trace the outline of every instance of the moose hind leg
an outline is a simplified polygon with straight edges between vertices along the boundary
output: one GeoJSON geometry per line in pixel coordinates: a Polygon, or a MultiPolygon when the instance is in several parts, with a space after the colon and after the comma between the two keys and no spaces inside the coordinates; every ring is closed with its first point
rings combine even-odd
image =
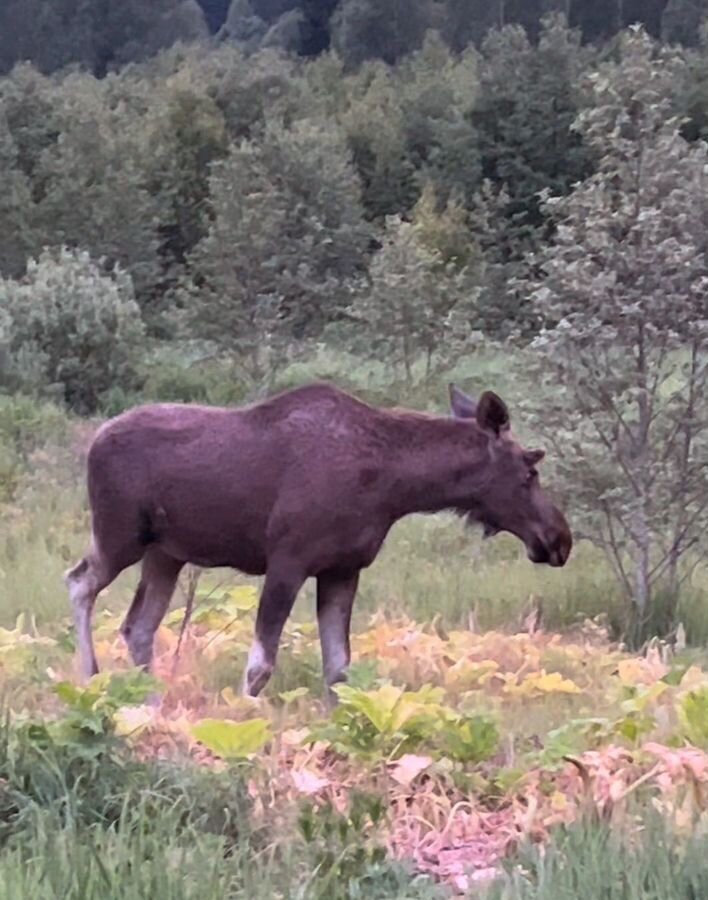
{"type": "Polygon", "coordinates": [[[244,676],[243,691],[246,696],[255,697],[259,695],[269,680],[273,672],[283,628],[294,604],[298,592],[304,581],[304,577],[297,566],[281,563],[271,565],[268,570],[260,600],[256,621],[255,638],[250,651],[244,676]]]}
{"type": "Polygon", "coordinates": [[[92,637],[92,615],[98,593],[109,584],[112,579],[98,553],[92,552],[73,567],[65,572],[64,580],[68,588],[73,610],[73,615],[79,654],[80,675],[82,680],[87,680],[98,672],[98,667],[92,637]]]}
{"type": "Polygon", "coordinates": [[[150,549],[144,557],[140,581],[132,602],[121,628],[121,633],[126,642],[134,664],[150,670],[152,663],[155,634],[168,608],[180,572],[184,564],[165,554],[156,547],[150,549]]]}
{"type": "Polygon", "coordinates": [[[336,695],[332,689],[335,684],[346,681],[346,675],[350,662],[350,627],[353,604],[358,585],[359,572],[346,576],[326,573],[319,576],[317,582],[317,611],[325,682],[327,689],[327,698],[330,705],[336,704],[336,695]]]}

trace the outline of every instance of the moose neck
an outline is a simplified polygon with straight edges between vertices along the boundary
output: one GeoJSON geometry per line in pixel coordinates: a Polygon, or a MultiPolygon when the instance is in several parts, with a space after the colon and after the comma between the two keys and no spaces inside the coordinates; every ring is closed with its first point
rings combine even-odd
{"type": "Polygon", "coordinates": [[[477,487],[481,490],[486,480],[487,437],[470,421],[401,414],[391,423],[395,433],[396,451],[392,454],[390,478],[393,504],[397,518],[413,513],[431,513],[464,507],[474,497],[477,487]]]}

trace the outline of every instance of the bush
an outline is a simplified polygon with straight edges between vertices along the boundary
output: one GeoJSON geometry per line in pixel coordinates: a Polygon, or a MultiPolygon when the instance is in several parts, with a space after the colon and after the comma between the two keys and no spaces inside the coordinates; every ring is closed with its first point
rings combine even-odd
{"type": "Polygon", "coordinates": [[[204,403],[218,405],[238,405],[248,400],[248,387],[239,376],[233,365],[219,361],[212,361],[191,365],[168,360],[149,367],[141,393],[146,400],[160,402],[204,403]]]}
{"type": "Polygon", "coordinates": [[[144,331],[130,276],[118,268],[107,274],[84,252],[63,248],[57,251],[44,251],[37,260],[30,260],[26,277],[19,281],[8,279],[0,280],[0,309],[5,311],[0,340],[5,332],[5,363],[0,376],[10,389],[54,396],[79,413],[92,413],[98,408],[101,396],[118,382],[125,390],[136,384],[137,376],[136,365],[143,345],[144,331]]]}

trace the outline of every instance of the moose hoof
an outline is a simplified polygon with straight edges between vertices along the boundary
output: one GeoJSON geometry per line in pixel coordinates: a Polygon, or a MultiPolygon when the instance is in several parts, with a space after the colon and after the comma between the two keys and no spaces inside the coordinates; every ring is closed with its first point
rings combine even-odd
{"type": "Polygon", "coordinates": [[[254,698],[259,695],[269,680],[273,671],[273,667],[263,665],[256,668],[249,669],[246,674],[244,691],[245,695],[254,698]]]}

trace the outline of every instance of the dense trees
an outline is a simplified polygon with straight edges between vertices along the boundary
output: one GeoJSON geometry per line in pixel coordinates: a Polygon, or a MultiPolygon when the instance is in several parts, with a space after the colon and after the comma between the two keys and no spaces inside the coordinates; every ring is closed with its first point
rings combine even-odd
{"type": "MultiPolygon", "coordinates": [[[[435,259],[435,288],[464,270],[465,320],[455,302],[454,328],[435,333],[483,332],[492,337],[533,334],[536,324],[522,280],[553,237],[559,222],[543,198],[565,196],[592,175],[603,153],[576,124],[598,101],[589,75],[598,68],[599,50],[583,45],[579,29],[570,28],[554,2],[539,3],[537,25],[492,27],[477,49],[454,53],[440,32],[416,30],[421,22],[449,25],[447,6],[431,2],[403,12],[392,3],[387,27],[401,19],[401,35],[410,34],[387,63],[379,58],[359,65],[331,50],[308,62],[274,48],[251,52],[233,46],[176,48],[103,78],[81,71],[49,78],[25,63],[0,80],[0,273],[7,278],[22,277],[28,257],[38,258],[45,247],[85,251],[108,274],[116,264],[129,273],[144,325],[152,336],[167,337],[187,332],[226,354],[236,355],[254,383],[268,378],[262,359],[287,358],[295,343],[319,338],[329,326],[383,298],[387,260],[411,274],[414,305],[436,292],[419,276],[435,259]]],[[[681,130],[691,141],[704,134],[708,120],[708,53],[703,46],[673,53],[681,62],[662,83],[663,101],[676,115],[689,116],[681,130]]],[[[246,11],[270,29],[299,5],[285,0],[238,0],[230,12],[246,11]]],[[[333,9],[343,36],[349,27],[374,27],[382,7],[359,0],[333,9]]],[[[500,5],[499,22],[521,15],[520,6],[500,5]]]]}
{"type": "Polygon", "coordinates": [[[43,72],[51,72],[75,62],[100,76],[117,66],[149,55],[178,41],[191,41],[206,37],[208,32],[202,11],[195,0],[153,0],[149,4],[138,0],[55,0],[8,0],[0,6],[0,72],[9,70],[16,62],[28,60],[43,72]]]}
{"type": "Polygon", "coordinates": [[[480,46],[492,29],[515,25],[524,29],[533,44],[538,39],[544,17],[550,13],[561,13],[580,33],[584,42],[597,43],[609,40],[623,28],[639,22],[652,36],[692,46],[698,45],[700,25],[707,12],[705,0],[405,0],[210,0],[89,0],[8,0],[0,5],[0,73],[9,71],[18,61],[31,61],[41,72],[52,72],[74,63],[100,76],[132,61],[141,60],[174,43],[204,39],[211,34],[219,40],[230,40],[251,51],[267,46],[280,47],[309,58],[335,47],[350,65],[372,58],[391,63],[421,46],[426,30],[438,29],[452,48],[459,51],[470,45],[480,46]]]}
{"type": "Polygon", "coordinates": [[[485,225],[486,234],[480,235],[494,257],[496,279],[490,285],[495,296],[485,299],[484,307],[503,307],[505,321],[520,319],[522,311],[515,302],[501,302],[505,285],[515,273],[522,258],[546,237],[549,227],[539,201],[544,191],[562,195],[592,170],[590,154],[579,134],[571,128],[580,108],[579,77],[593,57],[581,47],[579,33],[569,29],[561,17],[554,15],[543,19],[538,43],[534,47],[520,26],[508,26],[491,32],[482,44],[480,67],[480,98],[471,114],[471,121],[477,132],[481,174],[496,195],[496,203],[492,202],[494,194],[488,194],[484,206],[493,219],[485,225]],[[499,203],[499,190],[504,192],[504,203],[499,203]]]}
{"type": "Polygon", "coordinates": [[[245,141],[234,147],[226,159],[214,167],[211,183],[212,216],[208,231],[190,256],[190,279],[183,292],[189,334],[210,340],[231,354],[254,387],[261,387],[288,359],[287,349],[293,338],[318,337],[325,323],[337,317],[345,303],[348,284],[365,273],[365,258],[370,230],[363,219],[357,175],[350,162],[343,136],[319,121],[302,121],[289,126],[269,121],[259,142],[245,141]]]}

